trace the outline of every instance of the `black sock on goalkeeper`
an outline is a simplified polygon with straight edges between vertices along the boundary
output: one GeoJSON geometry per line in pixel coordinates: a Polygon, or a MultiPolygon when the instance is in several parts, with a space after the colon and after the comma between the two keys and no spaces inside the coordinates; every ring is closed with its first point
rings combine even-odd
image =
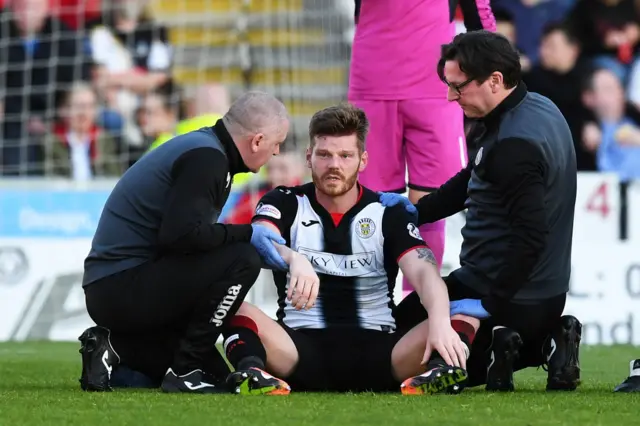
{"type": "Polygon", "coordinates": [[[266,351],[258,335],[258,328],[254,321],[249,317],[240,315],[236,315],[231,320],[223,335],[224,339],[224,350],[227,358],[233,367],[237,370],[245,370],[252,367],[261,369],[265,369],[266,359],[266,351]]]}

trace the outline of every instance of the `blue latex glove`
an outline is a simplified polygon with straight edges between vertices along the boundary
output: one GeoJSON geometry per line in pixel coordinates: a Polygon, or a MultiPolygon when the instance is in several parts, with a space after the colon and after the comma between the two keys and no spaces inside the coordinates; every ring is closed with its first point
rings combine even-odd
{"type": "Polygon", "coordinates": [[[450,315],[461,314],[470,316],[479,319],[486,319],[491,315],[486,311],[482,305],[481,300],[477,299],[464,299],[456,301],[450,301],[450,315]]]}
{"type": "Polygon", "coordinates": [[[273,243],[286,244],[286,242],[284,238],[266,226],[258,224],[252,224],[253,230],[250,243],[254,246],[262,259],[269,267],[281,270],[287,270],[289,267],[277,251],[273,243]]]}
{"type": "Polygon", "coordinates": [[[386,193],[380,193],[379,201],[386,207],[390,207],[394,206],[398,204],[403,204],[407,212],[411,214],[416,224],[418,219],[418,212],[416,206],[406,197],[400,194],[394,193],[386,193]]]}

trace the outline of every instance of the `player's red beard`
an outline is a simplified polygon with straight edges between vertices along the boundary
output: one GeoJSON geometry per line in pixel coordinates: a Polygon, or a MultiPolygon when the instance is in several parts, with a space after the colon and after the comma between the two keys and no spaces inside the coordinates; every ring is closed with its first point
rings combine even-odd
{"type": "MultiPolygon", "coordinates": [[[[336,197],[344,194],[354,187],[357,181],[358,173],[357,171],[350,176],[346,177],[336,169],[328,171],[321,176],[318,176],[312,169],[312,180],[316,188],[321,192],[329,196],[336,197]],[[329,179],[332,177],[338,178],[334,180],[329,179]]],[[[359,164],[357,170],[359,169],[359,164]]]]}

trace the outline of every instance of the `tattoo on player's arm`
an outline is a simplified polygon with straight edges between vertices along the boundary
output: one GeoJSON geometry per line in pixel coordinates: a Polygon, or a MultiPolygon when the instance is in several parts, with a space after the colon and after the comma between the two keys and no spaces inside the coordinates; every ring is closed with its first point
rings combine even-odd
{"type": "Polygon", "coordinates": [[[419,259],[421,259],[434,265],[438,265],[435,257],[431,249],[422,247],[416,249],[419,259]]]}

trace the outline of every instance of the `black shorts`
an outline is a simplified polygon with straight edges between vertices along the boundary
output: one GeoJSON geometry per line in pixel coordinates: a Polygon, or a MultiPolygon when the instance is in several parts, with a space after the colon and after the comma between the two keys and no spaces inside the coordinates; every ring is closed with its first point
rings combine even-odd
{"type": "Polygon", "coordinates": [[[377,392],[398,391],[400,384],[393,376],[391,358],[392,350],[403,334],[363,329],[306,329],[294,330],[283,324],[279,324],[286,330],[298,350],[299,362],[293,373],[285,379],[291,387],[297,391],[348,392],[357,392],[372,391],[377,392]]]}
{"type": "MultiPolygon", "coordinates": [[[[520,352],[520,356],[514,367],[516,371],[524,368],[541,366],[545,361],[543,355],[543,346],[553,328],[558,324],[564,310],[566,299],[566,293],[549,299],[533,301],[529,304],[510,303],[497,315],[482,321],[471,347],[470,357],[467,362],[467,368],[469,376],[469,386],[476,386],[486,383],[486,373],[490,355],[489,349],[492,341],[492,329],[496,326],[502,326],[510,328],[519,333],[524,344],[520,352]]],[[[427,314],[421,304],[418,295],[414,292],[408,296],[399,304],[394,313],[398,327],[407,329],[427,319],[427,314]]],[[[479,299],[483,296],[460,282],[451,275],[443,279],[448,286],[449,297],[452,301],[464,299],[479,299]]]]}

